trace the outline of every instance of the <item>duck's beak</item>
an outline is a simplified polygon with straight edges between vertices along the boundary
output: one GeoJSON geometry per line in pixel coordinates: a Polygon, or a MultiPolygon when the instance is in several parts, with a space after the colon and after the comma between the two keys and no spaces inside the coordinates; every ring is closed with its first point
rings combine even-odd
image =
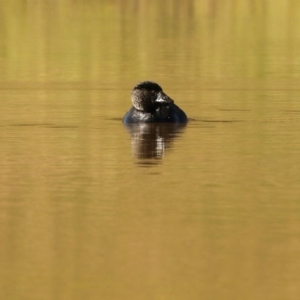
{"type": "Polygon", "coordinates": [[[164,105],[174,103],[174,101],[168,96],[164,93],[162,92],[161,91],[158,95],[156,100],[155,101],[156,103],[161,104],[166,104],[164,105]]]}

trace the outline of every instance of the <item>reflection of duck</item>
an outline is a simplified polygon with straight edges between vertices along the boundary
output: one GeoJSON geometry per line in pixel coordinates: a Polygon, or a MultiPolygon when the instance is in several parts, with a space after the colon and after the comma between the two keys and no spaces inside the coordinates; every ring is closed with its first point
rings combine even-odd
{"type": "Polygon", "coordinates": [[[132,150],[134,156],[139,159],[143,159],[146,160],[141,163],[147,164],[152,163],[158,162],[150,159],[162,159],[165,153],[165,149],[170,148],[171,143],[173,139],[177,137],[182,131],[186,124],[175,124],[167,123],[162,124],[154,123],[140,123],[138,124],[125,124],[131,136],[131,140],[132,150]]]}
{"type": "Polygon", "coordinates": [[[164,122],[173,123],[187,123],[187,117],[185,113],[175,104],[173,100],[164,93],[161,87],[157,84],[149,81],[145,81],[140,83],[133,88],[131,99],[134,106],[128,111],[124,117],[123,122],[127,124],[128,123],[153,123],[155,122],[160,123],[164,122]]]}

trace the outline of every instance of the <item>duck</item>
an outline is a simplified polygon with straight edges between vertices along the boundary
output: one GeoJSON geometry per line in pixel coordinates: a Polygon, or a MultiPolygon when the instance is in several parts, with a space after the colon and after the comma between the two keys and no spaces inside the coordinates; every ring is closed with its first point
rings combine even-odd
{"type": "Polygon", "coordinates": [[[152,81],[144,81],[139,83],[133,88],[131,96],[131,100],[133,105],[125,115],[123,119],[123,123],[127,124],[134,123],[187,123],[188,119],[184,111],[177,106],[174,102],[168,95],[164,93],[160,85],[152,81]]]}

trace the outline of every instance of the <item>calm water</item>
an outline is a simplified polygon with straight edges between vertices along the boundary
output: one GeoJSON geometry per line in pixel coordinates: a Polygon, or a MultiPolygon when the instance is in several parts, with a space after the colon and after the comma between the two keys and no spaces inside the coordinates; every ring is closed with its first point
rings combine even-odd
{"type": "Polygon", "coordinates": [[[0,4],[0,154],[0,298],[9,300],[92,299],[155,299],[159,300],[204,299],[300,299],[300,138],[300,4],[297,0],[261,1],[164,1],[70,1],[4,1],[0,4]],[[120,120],[130,106],[130,92],[135,83],[145,79],[157,81],[191,119],[187,126],[144,126],[125,127],[120,120]]]}

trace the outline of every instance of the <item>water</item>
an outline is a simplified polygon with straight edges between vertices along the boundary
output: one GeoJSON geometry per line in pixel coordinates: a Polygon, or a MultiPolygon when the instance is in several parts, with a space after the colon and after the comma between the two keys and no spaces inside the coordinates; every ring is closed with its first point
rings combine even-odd
{"type": "Polygon", "coordinates": [[[299,79],[300,75],[299,4],[295,1],[277,1],[276,6],[269,1],[230,1],[226,3],[219,1],[146,2],[118,1],[64,1],[57,2],[3,1],[0,10],[0,97],[1,105],[0,128],[0,299],[237,299],[299,299],[300,203],[300,147],[299,134],[300,128],[299,79]],[[191,121],[185,126],[166,126],[148,125],[125,127],[120,120],[130,106],[130,90],[138,82],[146,79],[157,81],[168,95],[186,112],[191,121]]]}

